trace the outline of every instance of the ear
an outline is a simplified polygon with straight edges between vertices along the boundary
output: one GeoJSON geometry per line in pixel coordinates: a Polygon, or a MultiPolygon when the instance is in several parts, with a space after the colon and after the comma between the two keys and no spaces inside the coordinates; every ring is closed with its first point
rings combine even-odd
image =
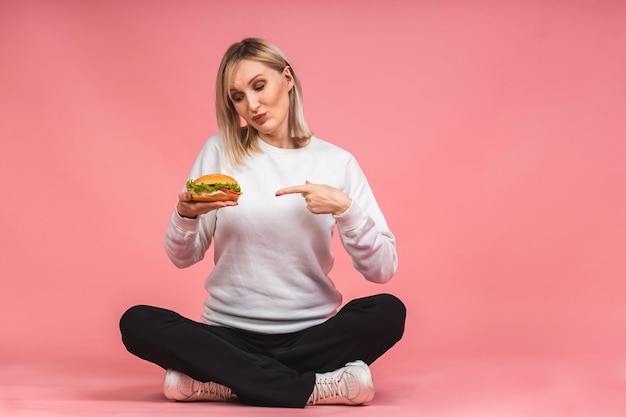
{"type": "Polygon", "coordinates": [[[283,70],[282,75],[284,81],[290,90],[293,86],[295,82],[294,79],[290,66],[286,66],[283,70]]]}

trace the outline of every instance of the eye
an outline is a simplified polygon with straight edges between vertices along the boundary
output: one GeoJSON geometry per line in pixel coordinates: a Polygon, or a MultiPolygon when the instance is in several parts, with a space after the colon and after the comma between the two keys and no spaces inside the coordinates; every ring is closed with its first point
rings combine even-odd
{"type": "Polygon", "coordinates": [[[265,83],[259,83],[254,86],[255,91],[262,91],[264,89],[265,85],[265,83]]]}
{"type": "Polygon", "coordinates": [[[239,94],[238,94],[231,97],[232,101],[237,103],[242,101],[243,99],[243,95],[239,94]]]}

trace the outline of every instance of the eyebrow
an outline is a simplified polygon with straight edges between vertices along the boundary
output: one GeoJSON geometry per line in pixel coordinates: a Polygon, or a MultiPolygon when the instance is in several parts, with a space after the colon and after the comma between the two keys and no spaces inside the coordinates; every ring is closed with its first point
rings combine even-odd
{"type": "MultiPolygon", "coordinates": [[[[248,85],[249,85],[253,84],[255,80],[264,75],[261,73],[259,73],[250,80],[247,84],[248,85]]],[[[233,92],[239,91],[237,89],[231,88],[228,90],[232,93],[233,92]]]]}

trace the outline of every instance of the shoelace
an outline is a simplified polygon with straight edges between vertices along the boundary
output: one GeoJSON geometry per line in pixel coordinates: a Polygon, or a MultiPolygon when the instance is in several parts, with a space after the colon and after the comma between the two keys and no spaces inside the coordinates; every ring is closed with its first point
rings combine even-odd
{"type": "Polygon", "coordinates": [[[321,378],[315,382],[315,389],[314,389],[310,400],[310,404],[313,405],[321,401],[339,397],[345,395],[341,390],[340,381],[340,377],[344,374],[342,374],[334,378],[327,379],[321,378]]]}
{"type": "Polygon", "coordinates": [[[205,394],[218,398],[224,401],[228,401],[232,399],[233,395],[231,389],[223,385],[212,382],[198,383],[200,382],[195,381],[193,389],[195,396],[202,396],[205,394]]]}

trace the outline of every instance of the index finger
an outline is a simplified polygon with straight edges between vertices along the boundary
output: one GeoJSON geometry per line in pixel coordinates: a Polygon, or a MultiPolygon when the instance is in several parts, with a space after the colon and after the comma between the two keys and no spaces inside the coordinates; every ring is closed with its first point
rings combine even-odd
{"type": "Polygon", "coordinates": [[[279,196],[287,194],[293,194],[302,193],[306,192],[306,186],[304,185],[301,185],[297,186],[293,186],[284,188],[277,191],[275,195],[279,196]]]}

